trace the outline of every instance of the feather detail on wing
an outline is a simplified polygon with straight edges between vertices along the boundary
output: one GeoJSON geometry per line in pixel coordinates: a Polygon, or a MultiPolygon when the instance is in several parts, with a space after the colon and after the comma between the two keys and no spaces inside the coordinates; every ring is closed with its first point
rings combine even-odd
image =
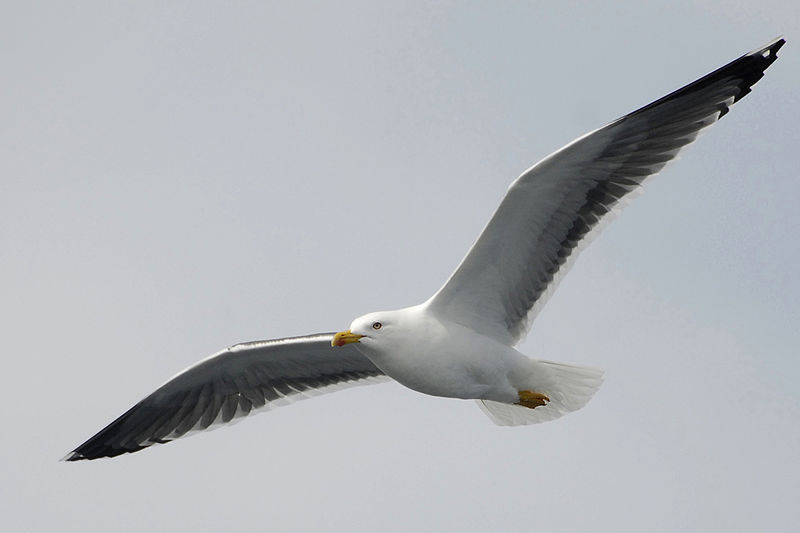
{"type": "Polygon", "coordinates": [[[275,340],[251,342],[235,345],[204,360],[178,374],[65,457],[67,461],[108,457],[134,452],[157,443],[165,443],[193,432],[206,430],[236,421],[252,413],[320,394],[352,386],[389,380],[384,374],[353,347],[331,348],[332,333],[275,340]]]}
{"type": "Polygon", "coordinates": [[[578,139],[544,159],[525,172],[512,184],[498,209],[463,261],[445,284],[427,303],[433,312],[511,346],[524,338],[533,320],[592,233],[599,229],[620,202],[641,186],[645,179],[661,170],[682,148],[693,141],[701,130],[711,125],[728,112],[730,106],[747,94],[777,57],[776,53],[786,41],[777,40],[652,103],[578,139]]]}

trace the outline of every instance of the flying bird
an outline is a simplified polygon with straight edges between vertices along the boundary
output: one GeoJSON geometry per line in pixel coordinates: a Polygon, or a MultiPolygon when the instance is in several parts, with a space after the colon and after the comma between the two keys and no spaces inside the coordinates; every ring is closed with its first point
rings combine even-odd
{"type": "Polygon", "coordinates": [[[590,236],[602,227],[623,198],[639,188],[648,177],[657,173],[703,130],[728,113],[730,106],[747,94],[776,58],[785,41],[781,37],[674,92],[581,137],[535,164],[513,181],[499,207],[454,273],[430,299],[418,305],[398,310],[369,313],[354,320],[346,331],[238,344],[205,359],[175,376],[65,457],[69,461],[118,456],[236,420],[258,411],[341,388],[393,379],[407,387],[429,395],[476,400],[480,408],[498,425],[523,425],[552,420],[583,407],[602,385],[602,370],[530,358],[513,347],[525,338],[531,323],[590,236]]]}

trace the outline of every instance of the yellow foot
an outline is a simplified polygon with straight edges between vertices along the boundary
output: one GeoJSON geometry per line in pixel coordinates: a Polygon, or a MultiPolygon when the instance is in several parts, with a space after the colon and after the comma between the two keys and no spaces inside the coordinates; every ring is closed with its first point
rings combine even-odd
{"type": "Polygon", "coordinates": [[[516,404],[532,409],[546,405],[550,400],[548,396],[534,391],[524,390],[518,392],[519,401],[516,404]]]}

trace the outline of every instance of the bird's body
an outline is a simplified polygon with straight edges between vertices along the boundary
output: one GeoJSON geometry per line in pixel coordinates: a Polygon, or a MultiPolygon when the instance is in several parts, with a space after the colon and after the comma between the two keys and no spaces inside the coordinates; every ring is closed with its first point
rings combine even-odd
{"type": "Polygon", "coordinates": [[[349,331],[336,334],[332,342],[337,345],[352,344],[380,370],[408,388],[433,396],[478,400],[481,407],[494,422],[500,425],[518,425],[550,420],[584,406],[602,383],[603,371],[590,367],[569,365],[531,358],[511,346],[440,315],[433,307],[432,299],[420,305],[398,310],[370,313],[354,320],[349,331]],[[521,400],[525,392],[546,397],[546,403],[535,402],[537,408],[526,408],[521,400]]]}
{"type": "Polygon", "coordinates": [[[395,311],[372,313],[358,319],[351,327],[351,331],[369,330],[372,323],[378,321],[382,324],[380,344],[363,337],[355,347],[387,375],[409,388],[433,396],[513,402],[517,400],[517,393],[533,370],[533,361],[515,349],[483,335],[476,335],[466,327],[437,317],[424,304],[395,311]],[[391,334],[399,330],[398,336],[391,334]]]}
{"type": "Polygon", "coordinates": [[[731,106],[745,95],[775,60],[784,40],[778,39],[672,93],[583,136],[537,163],[514,181],[496,212],[450,279],[425,303],[395,311],[371,313],[354,320],[346,332],[241,344],[210,357],[174,377],[68,455],[67,460],[92,459],[132,452],[245,416],[253,411],[346,386],[392,378],[405,386],[428,395],[475,400],[497,425],[520,425],[552,420],[584,406],[601,386],[602,370],[529,358],[514,348],[526,335],[536,315],[576,257],[579,250],[631,193],[667,164],[704,129],[726,114],[731,106]]]}

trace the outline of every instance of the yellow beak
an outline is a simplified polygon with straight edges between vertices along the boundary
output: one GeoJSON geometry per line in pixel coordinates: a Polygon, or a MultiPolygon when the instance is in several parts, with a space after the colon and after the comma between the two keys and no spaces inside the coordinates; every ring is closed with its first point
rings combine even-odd
{"type": "Polygon", "coordinates": [[[351,330],[347,330],[335,334],[331,342],[331,346],[338,346],[340,347],[350,343],[356,343],[360,341],[358,340],[364,336],[360,335],[351,333],[351,330]]]}

